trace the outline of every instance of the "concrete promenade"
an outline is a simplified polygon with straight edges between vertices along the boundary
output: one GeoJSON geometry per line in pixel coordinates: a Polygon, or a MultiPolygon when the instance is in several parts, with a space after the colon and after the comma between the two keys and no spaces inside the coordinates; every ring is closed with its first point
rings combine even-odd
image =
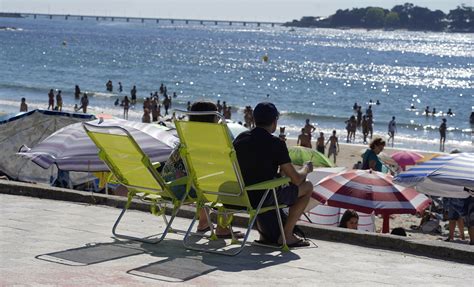
{"type": "MultiPolygon", "coordinates": [[[[175,281],[194,286],[240,286],[244,285],[305,286],[385,286],[427,285],[434,286],[472,286],[473,265],[458,263],[396,252],[327,241],[312,240],[318,247],[294,250],[290,254],[256,246],[248,246],[238,257],[228,257],[186,250],[182,246],[182,234],[171,234],[162,242],[155,245],[113,240],[110,229],[119,212],[117,208],[12,195],[0,194],[2,205],[0,209],[0,286],[36,286],[40,285],[69,286],[148,286],[152,284],[156,286],[176,285],[175,281]]],[[[162,221],[147,213],[131,210],[122,228],[131,232],[148,232],[162,228],[162,221]]],[[[189,219],[177,218],[173,227],[184,230],[190,223],[189,219]]]]}

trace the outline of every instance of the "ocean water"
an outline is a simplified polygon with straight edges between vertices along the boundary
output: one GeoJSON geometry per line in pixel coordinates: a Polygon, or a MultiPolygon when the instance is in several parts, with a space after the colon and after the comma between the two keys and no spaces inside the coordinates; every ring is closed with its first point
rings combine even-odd
{"type": "MultiPolygon", "coordinates": [[[[72,110],[77,101],[73,95],[76,83],[90,95],[90,112],[121,116],[122,109],[113,105],[115,100],[129,94],[131,87],[136,84],[139,98],[146,97],[163,83],[167,86],[169,95],[176,91],[178,97],[173,100],[173,108],[185,108],[187,101],[206,100],[226,102],[233,108],[233,120],[243,120],[243,107],[263,101],[273,101],[281,112],[280,124],[285,126],[289,137],[296,137],[306,118],[327,134],[336,128],[341,139],[345,139],[345,120],[353,114],[352,107],[355,101],[365,110],[369,102],[379,100],[382,104],[373,106],[375,133],[386,137],[388,121],[396,115],[397,126],[396,147],[437,151],[439,138],[438,126],[449,107],[456,115],[447,117],[448,131],[446,150],[457,148],[466,151],[474,151],[472,128],[468,121],[474,105],[474,35],[399,31],[308,29],[291,30],[283,27],[231,26],[137,23],[85,20],[14,19],[0,18],[0,26],[14,27],[18,29],[0,30],[0,113],[14,113],[18,111],[21,97],[25,97],[30,108],[46,108],[48,104],[47,94],[50,88],[63,90],[64,110],[72,110]],[[438,111],[436,116],[423,116],[425,105],[438,111]],[[114,93],[105,92],[105,84],[110,79],[114,84],[114,93]],[[117,93],[119,80],[123,83],[124,93],[117,93]],[[262,60],[263,55],[268,55],[268,63],[262,60]],[[417,110],[408,109],[413,102],[417,110]]],[[[130,119],[140,120],[141,104],[130,111],[130,119]]],[[[362,142],[359,131],[356,142],[362,142]]]]}

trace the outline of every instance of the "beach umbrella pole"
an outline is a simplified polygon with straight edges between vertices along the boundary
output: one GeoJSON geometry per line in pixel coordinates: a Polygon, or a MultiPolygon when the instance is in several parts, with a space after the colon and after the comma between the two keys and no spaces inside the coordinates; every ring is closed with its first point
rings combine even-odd
{"type": "Polygon", "coordinates": [[[390,215],[388,214],[383,214],[383,220],[382,233],[389,233],[389,225],[390,215]]]}

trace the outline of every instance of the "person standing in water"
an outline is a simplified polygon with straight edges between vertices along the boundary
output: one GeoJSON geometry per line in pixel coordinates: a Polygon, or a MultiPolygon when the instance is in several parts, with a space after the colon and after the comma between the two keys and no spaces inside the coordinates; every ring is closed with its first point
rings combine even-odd
{"type": "Polygon", "coordinates": [[[136,104],[137,96],[137,90],[135,84],[130,92],[131,96],[131,104],[134,105],[136,104]]]}
{"type": "Polygon", "coordinates": [[[81,99],[81,108],[82,106],[83,113],[87,113],[87,110],[89,103],[88,97],[86,93],[84,93],[81,99]]]}
{"type": "Polygon", "coordinates": [[[79,86],[77,85],[75,85],[75,92],[74,94],[76,99],[79,99],[80,97],[81,91],[79,86]]]}
{"type": "Polygon", "coordinates": [[[123,91],[123,87],[121,82],[118,82],[119,88],[118,89],[119,93],[122,93],[123,91]]]}
{"type": "Polygon", "coordinates": [[[49,99],[48,103],[48,107],[47,109],[49,110],[51,106],[51,110],[54,110],[54,99],[55,97],[53,89],[50,89],[49,93],[48,94],[48,99],[49,99]]]}
{"type": "Polygon", "coordinates": [[[62,107],[63,103],[62,99],[61,90],[59,90],[56,96],[56,102],[57,106],[56,110],[61,111],[62,111],[62,107]]]}
{"type": "Polygon", "coordinates": [[[312,133],[317,129],[311,124],[310,123],[310,119],[306,119],[304,128],[303,128],[305,132],[309,137],[311,141],[312,135],[312,133]]]}
{"type": "Polygon", "coordinates": [[[21,99],[20,108],[20,112],[26,112],[28,111],[28,107],[26,103],[26,99],[24,97],[22,98],[21,99]]]}
{"type": "Polygon", "coordinates": [[[130,103],[129,97],[125,96],[122,102],[123,107],[124,111],[123,112],[123,116],[125,120],[128,120],[128,114],[130,103]]]}
{"type": "Polygon", "coordinates": [[[444,118],[443,117],[442,122],[439,128],[440,138],[440,151],[444,152],[445,148],[445,144],[446,136],[447,126],[446,122],[447,122],[446,118],[444,118]]]}

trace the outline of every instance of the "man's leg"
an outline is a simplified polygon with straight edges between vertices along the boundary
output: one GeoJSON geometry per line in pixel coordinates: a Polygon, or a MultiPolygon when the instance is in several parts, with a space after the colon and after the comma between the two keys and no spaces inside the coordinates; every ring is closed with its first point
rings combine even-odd
{"type": "Polygon", "coordinates": [[[287,239],[287,244],[291,244],[300,240],[293,234],[293,230],[296,224],[296,223],[303,213],[308,203],[312,193],[313,189],[313,184],[309,181],[302,183],[298,188],[298,197],[295,203],[289,208],[289,212],[287,220],[284,226],[284,230],[286,241],[287,239]]]}

